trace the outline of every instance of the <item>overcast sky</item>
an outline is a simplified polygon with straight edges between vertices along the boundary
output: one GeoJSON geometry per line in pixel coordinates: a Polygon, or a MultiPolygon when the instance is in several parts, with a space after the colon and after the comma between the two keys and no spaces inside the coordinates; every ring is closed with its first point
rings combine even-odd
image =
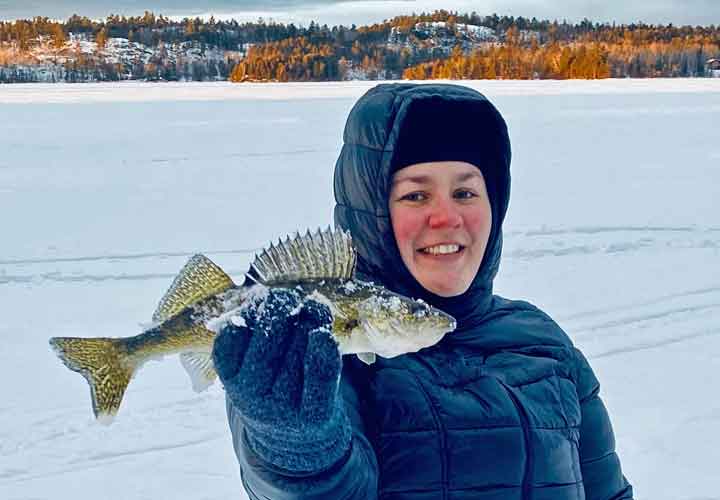
{"type": "Polygon", "coordinates": [[[349,1],[323,0],[211,0],[198,4],[197,0],[0,0],[0,19],[26,18],[40,15],[58,19],[65,19],[74,13],[101,20],[111,13],[130,15],[141,14],[146,10],[172,17],[197,16],[208,17],[212,14],[221,19],[255,20],[259,17],[305,25],[314,20],[322,24],[369,24],[398,15],[444,8],[461,12],[475,11],[482,15],[492,14],[534,17],[541,19],[577,21],[585,17],[594,21],[624,23],[640,21],[655,24],[685,24],[720,25],[720,0],[446,0],[371,0],[349,1]]]}

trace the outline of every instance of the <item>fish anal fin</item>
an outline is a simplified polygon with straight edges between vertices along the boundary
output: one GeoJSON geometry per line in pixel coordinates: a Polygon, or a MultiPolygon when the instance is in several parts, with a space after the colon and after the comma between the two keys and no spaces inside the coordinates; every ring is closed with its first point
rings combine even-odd
{"type": "Polygon", "coordinates": [[[209,352],[185,352],[180,354],[181,364],[187,372],[190,377],[194,392],[201,392],[207,389],[213,384],[217,376],[215,371],[211,353],[209,352]]]}
{"type": "Polygon", "coordinates": [[[362,353],[357,353],[356,356],[363,362],[368,365],[375,363],[376,359],[376,354],[371,352],[360,352],[362,353]]]}
{"type": "Polygon", "coordinates": [[[192,257],[181,270],[160,302],[153,316],[153,321],[162,322],[178,313],[188,306],[213,295],[223,292],[235,286],[231,278],[218,266],[202,254],[197,254],[192,257]]]}

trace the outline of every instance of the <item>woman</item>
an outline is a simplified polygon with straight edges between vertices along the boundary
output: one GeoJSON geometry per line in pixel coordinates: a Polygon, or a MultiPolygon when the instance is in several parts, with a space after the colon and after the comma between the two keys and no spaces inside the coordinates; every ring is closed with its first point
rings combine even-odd
{"type": "Polygon", "coordinates": [[[504,119],[484,96],[464,86],[394,84],[375,86],[356,103],[347,120],[343,147],[335,168],[336,224],[351,232],[358,251],[358,273],[397,292],[423,300],[455,316],[459,326],[433,347],[366,366],[350,355],[341,360],[329,333],[330,315],[324,306],[308,301],[295,316],[287,314],[298,305],[291,293],[272,293],[262,311],[249,312],[245,327],[231,327],[220,333],[213,352],[217,370],[226,387],[229,419],[244,484],[250,498],[409,499],[632,500],[632,489],[622,474],[608,415],[598,395],[599,385],[587,361],[550,317],[527,302],[508,300],[492,294],[492,283],[500,261],[502,243],[501,228],[509,200],[510,145],[504,119]],[[256,334],[265,327],[279,335],[256,334]]]}

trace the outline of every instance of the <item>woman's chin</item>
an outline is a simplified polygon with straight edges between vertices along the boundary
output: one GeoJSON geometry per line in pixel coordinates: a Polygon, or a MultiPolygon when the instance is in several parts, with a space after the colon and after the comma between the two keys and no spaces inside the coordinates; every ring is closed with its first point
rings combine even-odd
{"type": "Polygon", "coordinates": [[[425,289],[438,296],[445,298],[449,298],[461,295],[467,291],[471,283],[464,284],[460,284],[456,281],[446,280],[439,282],[429,282],[425,283],[421,282],[420,283],[425,289]]]}

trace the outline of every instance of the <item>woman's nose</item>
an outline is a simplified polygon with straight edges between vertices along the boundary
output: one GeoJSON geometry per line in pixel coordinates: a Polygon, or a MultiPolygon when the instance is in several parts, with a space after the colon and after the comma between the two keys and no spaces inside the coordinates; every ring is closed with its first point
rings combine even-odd
{"type": "Polygon", "coordinates": [[[461,225],[462,221],[461,215],[455,206],[453,205],[452,200],[436,200],[433,204],[428,219],[428,225],[432,228],[453,227],[457,227],[461,225]]]}

